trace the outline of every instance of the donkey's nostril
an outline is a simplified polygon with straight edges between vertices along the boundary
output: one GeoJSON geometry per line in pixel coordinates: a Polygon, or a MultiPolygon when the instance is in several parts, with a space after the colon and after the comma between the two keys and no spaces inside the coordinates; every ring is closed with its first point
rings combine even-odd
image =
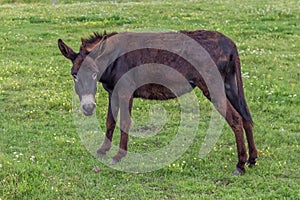
{"type": "Polygon", "coordinates": [[[95,108],[95,104],[90,103],[92,104],[86,104],[82,105],[82,109],[84,114],[88,116],[93,114],[93,112],[95,108]]]}

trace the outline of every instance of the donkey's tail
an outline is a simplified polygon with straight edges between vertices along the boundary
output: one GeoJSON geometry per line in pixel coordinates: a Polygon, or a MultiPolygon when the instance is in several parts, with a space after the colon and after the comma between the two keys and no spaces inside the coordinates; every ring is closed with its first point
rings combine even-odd
{"type": "Polygon", "coordinates": [[[248,107],[246,101],[244,93],[244,91],[242,79],[241,68],[240,61],[237,50],[233,54],[231,62],[231,66],[235,72],[236,73],[231,73],[229,72],[226,76],[225,83],[227,86],[226,90],[226,94],[229,100],[233,106],[235,108],[245,121],[250,122],[253,126],[253,121],[248,107]]]}
{"type": "Polygon", "coordinates": [[[244,120],[251,123],[253,126],[253,122],[252,117],[250,113],[249,109],[247,105],[244,93],[244,91],[242,79],[241,66],[239,56],[236,50],[235,60],[234,58],[235,63],[236,73],[236,79],[238,90],[238,101],[240,109],[240,113],[244,120]]]}

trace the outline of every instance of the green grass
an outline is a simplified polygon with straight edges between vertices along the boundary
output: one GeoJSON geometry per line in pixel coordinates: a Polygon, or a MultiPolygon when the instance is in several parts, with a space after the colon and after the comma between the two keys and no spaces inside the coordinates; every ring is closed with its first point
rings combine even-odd
{"type": "MultiPolygon", "coordinates": [[[[8,2],[26,3],[26,1],[0,1],[0,56],[0,199],[236,199],[299,199],[300,177],[299,167],[300,161],[300,84],[300,57],[299,50],[300,44],[299,3],[294,0],[263,1],[255,0],[244,2],[236,0],[224,1],[157,1],[148,1],[132,3],[125,1],[115,5],[113,1],[101,2],[65,4],[68,0],[53,6],[48,1],[38,4],[4,4],[8,2]],[[190,29],[206,29],[217,30],[229,36],[236,42],[240,52],[246,96],[255,122],[254,133],[259,152],[258,165],[252,169],[246,168],[246,175],[237,177],[232,175],[237,159],[234,136],[228,125],[224,126],[222,134],[212,151],[202,159],[197,156],[207,129],[211,110],[210,104],[201,95],[200,91],[196,90],[199,100],[201,118],[199,132],[190,148],[177,160],[162,169],[148,173],[136,174],[117,171],[96,160],[82,144],[74,124],[72,107],[73,83],[70,73],[71,63],[60,54],[57,45],[57,39],[61,38],[76,50],[80,48],[80,37],[87,37],[94,31],[156,31],[190,29]],[[92,169],[96,166],[100,167],[98,174],[92,169]]],[[[171,116],[164,131],[155,137],[140,139],[130,138],[129,148],[139,152],[147,152],[159,147],[157,141],[164,145],[172,139],[172,130],[176,129],[179,114],[177,101],[173,100],[162,104],[171,116]]],[[[100,86],[97,98],[97,113],[101,127],[105,127],[107,95],[100,86]]],[[[140,119],[155,102],[135,100],[133,114],[135,119],[140,119]]],[[[118,144],[119,139],[117,132],[113,143],[118,144]]]]}

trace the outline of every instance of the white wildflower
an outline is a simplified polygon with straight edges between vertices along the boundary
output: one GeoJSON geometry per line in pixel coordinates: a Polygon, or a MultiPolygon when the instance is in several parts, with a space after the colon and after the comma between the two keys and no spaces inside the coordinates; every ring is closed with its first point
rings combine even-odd
{"type": "Polygon", "coordinates": [[[34,162],[35,160],[35,156],[31,156],[30,159],[30,161],[34,162]]]}

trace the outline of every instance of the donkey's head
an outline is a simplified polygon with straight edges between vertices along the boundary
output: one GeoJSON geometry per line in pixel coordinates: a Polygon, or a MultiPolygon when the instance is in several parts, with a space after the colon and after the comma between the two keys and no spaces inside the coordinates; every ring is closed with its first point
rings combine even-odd
{"type": "Polygon", "coordinates": [[[81,104],[81,108],[83,112],[86,116],[92,115],[95,109],[95,98],[97,83],[100,78],[97,68],[93,59],[89,55],[92,50],[98,44],[105,38],[100,35],[96,34],[88,40],[82,39],[82,44],[79,53],[76,53],[60,39],[58,41],[58,46],[61,52],[66,58],[70,59],[73,65],[71,70],[71,74],[74,79],[75,90],[80,99],[81,104]]]}

